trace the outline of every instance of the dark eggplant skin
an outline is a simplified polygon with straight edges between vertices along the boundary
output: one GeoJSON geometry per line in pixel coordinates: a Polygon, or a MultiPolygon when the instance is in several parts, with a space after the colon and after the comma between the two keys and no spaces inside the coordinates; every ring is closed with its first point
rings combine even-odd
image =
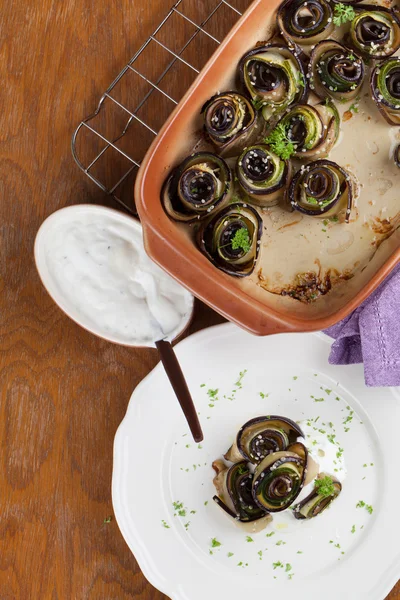
{"type": "Polygon", "coordinates": [[[164,210],[169,217],[174,220],[189,223],[208,217],[224,206],[228,203],[233,191],[231,170],[223,158],[212,153],[208,152],[199,152],[189,156],[180,163],[177,167],[175,167],[166,180],[162,189],[161,200],[164,210]],[[191,209],[183,205],[178,192],[186,173],[203,163],[210,163],[214,164],[221,170],[225,184],[222,194],[217,198],[212,201],[212,206],[205,205],[205,210],[199,203],[191,209]]]}
{"type": "MultiPolygon", "coordinates": [[[[293,514],[298,521],[313,518],[319,515],[338,497],[342,490],[342,484],[336,479],[332,478],[335,492],[332,496],[323,496],[319,494],[315,488],[311,492],[308,496],[296,505],[293,510],[293,514]],[[317,504],[311,504],[310,508],[314,509],[310,514],[305,515],[300,512],[307,504],[314,502],[317,504]],[[321,508],[315,515],[314,512],[315,508],[321,508]]],[[[322,473],[319,477],[320,479],[326,474],[322,473]]]]}
{"type": "Polygon", "coordinates": [[[343,196],[344,190],[342,192],[334,202],[332,202],[326,206],[320,206],[317,210],[309,209],[298,204],[295,199],[295,194],[297,185],[301,185],[303,174],[307,172],[312,168],[323,167],[330,167],[338,171],[343,177],[347,185],[347,189],[348,197],[346,213],[346,222],[349,222],[351,212],[353,205],[353,185],[350,175],[341,167],[338,164],[326,159],[322,159],[310,163],[303,169],[299,169],[293,178],[289,186],[287,196],[290,203],[294,209],[304,214],[311,216],[323,216],[330,211],[332,211],[343,196]]]}
{"type": "Polygon", "coordinates": [[[229,516],[243,524],[248,523],[252,523],[266,517],[267,511],[259,507],[252,496],[252,482],[253,476],[245,460],[228,467],[222,460],[216,460],[212,465],[216,473],[214,480],[214,484],[218,493],[213,499],[229,516]]]}
{"type": "Polygon", "coordinates": [[[252,207],[247,204],[241,203],[234,203],[227,206],[209,220],[205,221],[197,233],[197,243],[201,251],[208,259],[212,264],[225,273],[233,276],[242,278],[250,275],[254,270],[258,257],[260,249],[260,241],[262,236],[263,226],[263,222],[257,211],[252,207]],[[236,216],[238,220],[248,215],[252,220],[255,227],[251,250],[255,254],[250,256],[247,262],[236,265],[224,260],[212,251],[214,230],[220,225],[222,221],[231,215],[236,216]]]}
{"type": "Polygon", "coordinates": [[[273,422],[278,422],[285,423],[288,427],[294,434],[289,434],[289,441],[295,441],[299,436],[304,438],[304,434],[300,427],[293,421],[287,418],[279,416],[272,415],[270,416],[262,416],[254,418],[250,420],[242,426],[237,435],[236,440],[236,444],[239,451],[245,460],[249,461],[254,463],[254,459],[248,454],[243,446],[242,442],[243,434],[249,427],[265,422],[267,426],[267,424],[273,422]]]}
{"type": "Polygon", "coordinates": [[[289,445],[285,451],[272,453],[263,460],[256,468],[253,481],[253,498],[260,507],[271,513],[280,512],[287,509],[293,504],[303,488],[305,479],[307,474],[308,450],[300,441],[289,445]],[[270,494],[268,499],[265,494],[266,486],[270,494]],[[293,465],[295,465],[298,477],[292,477],[296,474],[293,465]],[[285,466],[291,464],[292,467],[285,466]]]}
{"type": "Polygon", "coordinates": [[[399,10],[396,8],[388,8],[378,5],[362,4],[356,7],[356,12],[357,14],[351,25],[350,34],[351,45],[353,45],[356,50],[365,56],[373,59],[380,60],[387,58],[396,53],[400,46],[400,21],[399,10]],[[370,52],[367,45],[362,43],[357,28],[353,23],[358,21],[363,13],[375,13],[379,14],[380,13],[384,15],[392,22],[394,35],[396,39],[392,48],[383,52],[370,52]]]}
{"type": "Polygon", "coordinates": [[[236,173],[239,185],[244,192],[248,197],[250,203],[259,207],[268,207],[278,204],[284,190],[290,177],[291,170],[289,162],[281,159],[272,153],[265,144],[259,144],[253,146],[247,147],[239,157],[236,164],[236,173]],[[269,166],[272,166],[272,170],[265,173],[265,178],[260,177],[254,180],[254,176],[246,170],[245,165],[246,160],[249,161],[250,167],[254,162],[260,164],[263,158],[267,161],[269,166]],[[262,187],[262,185],[266,185],[271,182],[270,187],[262,187]]]}
{"type": "MultiPolygon", "coordinates": [[[[385,77],[385,90],[380,89],[379,82],[379,73],[389,64],[393,65],[394,76],[400,88],[400,57],[390,57],[377,65],[371,72],[370,84],[371,88],[372,98],[376,104],[378,109],[383,117],[390,125],[399,126],[400,124],[400,109],[396,108],[396,106],[400,105],[400,96],[396,104],[392,103],[385,98],[387,91],[388,80],[385,77]]],[[[391,71],[389,71],[389,75],[393,75],[391,71]]]]}
{"type": "Polygon", "coordinates": [[[277,28],[288,43],[293,42],[301,44],[315,44],[324,39],[329,38],[335,27],[333,20],[333,11],[329,0],[308,0],[307,7],[313,14],[314,18],[309,29],[306,24],[299,22],[299,13],[304,7],[304,0],[285,0],[278,9],[277,18],[277,28]]]}
{"type": "Polygon", "coordinates": [[[326,39],[316,44],[311,53],[308,71],[311,89],[322,99],[329,97],[340,102],[345,101],[349,101],[357,97],[362,87],[365,76],[365,65],[361,56],[351,49],[336,40],[326,39]],[[326,54],[330,54],[329,63],[333,72],[331,75],[323,74],[320,67],[320,61],[324,60],[327,64],[326,54]],[[344,90],[338,91],[341,85],[349,88],[344,90]],[[353,55],[355,60],[350,59],[353,55]]]}
{"type": "MultiPolygon", "coordinates": [[[[260,113],[256,111],[248,97],[245,96],[241,93],[232,90],[217,94],[210,98],[202,107],[201,112],[204,118],[204,128],[205,134],[216,148],[219,156],[226,157],[236,156],[241,153],[244,146],[253,144],[262,133],[265,123],[260,113]],[[240,128],[231,135],[227,135],[222,127],[222,133],[217,128],[213,127],[212,119],[208,119],[210,110],[217,107],[221,103],[223,104],[224,112],[232,111],[232,115],[239,101],[244,109],[243,123],[240,128]]],[[[230,125],[229,120],[225,123],[229,130],[230,125]]],[[[223,114],[221,118],[226,118],[227,114],[223,114]]]]}
{"type": "Polygon", "coordinates": [[[277,52],[283,52],[285,56],[290,57],[294,60],[296,66],[304,81],[304,86],[300,88],[294,103],[306,103],[309,93],[304,65],[302,61],[303,53],[300,47],[296,43],[290,44],[291,48],[280,43],[273,42],[258,46],[247,52],[241,59],[238,67],[240,80],[244,90],[247,90],[248,95],[251,96],[250,92],[247,87],[244,74],[247,60],[258,54],[266,53],[270,51],[277,52]]]}

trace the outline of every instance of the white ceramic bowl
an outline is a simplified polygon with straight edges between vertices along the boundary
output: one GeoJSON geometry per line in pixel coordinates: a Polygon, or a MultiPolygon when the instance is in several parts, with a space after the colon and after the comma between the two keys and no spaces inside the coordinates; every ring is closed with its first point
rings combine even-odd
{"type": "MultiPolygon", "coordinates": [[[[70,295],[66,295],[60,286],[49,259],[54,249],[57,232],[82,219],[105,219],[111,223],[122,224],[126,231],[130,230],[135,238],[142,233],[142,228],[138,221],[120,212],[104,207],[96,205],[73,205],[59,210],[47,218],[40,227],[36,237],[34,251],[36,265],[43,284],[52,298],[67,315],[79,325],[95,335],[117,344],[129,346],[154,347],[154,343],[139,339],[130,339],[111,332],[91,319],[88,313],[80,310],[70,295]]],[[[175,329],[172,337],[176,338],[187,328],[192,317],[194,300],[192,295],[180,285],[174,282],[177,290],[184,295],[185,302],[187,309],[180,322],[179,327],[175,329]]],[[[156,269],[161,278],[173,280],[150,260],[146,256],[143,261],[147,261],[152,272],[156,269]]]]}

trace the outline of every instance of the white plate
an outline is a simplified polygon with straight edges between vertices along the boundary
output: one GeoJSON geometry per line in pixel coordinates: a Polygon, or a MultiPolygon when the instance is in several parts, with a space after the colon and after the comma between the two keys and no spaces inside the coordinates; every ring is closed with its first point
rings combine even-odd
{"type": "Polygon", "coordinates": [[[165,374],[159,364],[135,390],[126,415],[115,437],[112,491],[115,514],[121,531],[147,579],[157,588],[174,600],[241,600],[255,593],[265,598],[321,600],[383,600],[400,576],[400,514],[398,506],[400,491],[398,444],[400,413],[400,395],[396,389],[365,388],[362,366],[337,367],[327,364],[331,340],[322,334],[293,334],[256,338],[228,323],[203,331],[180,343],[177,352],[199,412],[205,438],[200,448],[193,442],[165,374]],[[212,462],[227,450],[240,426],[248,419],[263,414],[278,414],[297,420],[318,417],[324,431],[333,423],[348,471],[340,497],[318,518],[303,522],[293,520],[286,529],[280,529],[280,517],[275,515],[272,527],[251,536],[254,542],[246,542],[246,534],[232,524],[212,500],[214,492],[212,462]],[[173,502],[183,502],[187,516],[174,516],[173,502]],[[356,506],[360,500],[373,507],[373,514],[356,506]],[[211,402],[207,390],[218,389],[218,400],[211,402]],[[354,412],[352,422],[342,425],[349,412],[348,405],[354,412]],[[233,384],[246,368],[241,388],[233,384]],[[210,545],[214,537],[223,545],[215,548],[210,545]],[[273,568],[275,562],[280,562],[285,566],[273,568]]]}

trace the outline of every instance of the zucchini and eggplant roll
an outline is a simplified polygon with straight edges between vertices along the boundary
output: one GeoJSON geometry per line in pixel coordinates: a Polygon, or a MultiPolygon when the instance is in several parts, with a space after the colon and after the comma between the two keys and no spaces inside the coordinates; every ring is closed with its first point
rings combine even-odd
{"type": "Polygon", "coordinates": [[[205,223],[198,232],[198,245],[207,258],[218,268],[227,274],[239,277],[243,277],[249,275],[253,272],[259,252],[262,232],[262,221],[257,211],[250,206],[239,203],[229,205],[205,223]]]}
{"type": "Polygon", "coordinates": [[[392,10],[373,5],[367,6],[361,5],[357,14],[351,23],[350,30],[350,40],[355,49],[363,55],[371,58],[378,59],[384,58],[392,55],[400,48],[400,23],[396,13],[392,10]]]}
{"type": "Polygon", "coordinates": [[[262,144],[246,148],[238,159],[236,169],[237,177],[239,185],[248,197],[249,202],[261,207],[269,207],[277,204],[282,193],[282,190],[287,183],[289,178],[289,163],[270,151],[268,147],[262,144]]]}
{"type": "Polygon", "coordinates": [[[294,507],[293,513],[296,519],[309,519],[317,516],[330,506],[333,501],[338,497],[342,489],[341,483],[336,479],[331,477],[325,473],[320,473],[314,484],[314,488],[311,493],[294,507]]]}
{"type": "Polygon", "coordinates": [[[223,159],[211,153],[201,152],[188,157],[177,167],[173,170],[164,185],[162,193],[162,203],[167,214],[174,220],[189,223],[209,216],[224,206],[229,201],[232,191],[232,177],[229,167],[223,159]]]}
{"type": "Polygon", "coordinates": [[[290,444],[296,441],[298,437],[304,437],[302,430],[294,421],[280,416],[261,416],[250,420],[243,425],[237,435],[235,442],[225,455],[225,459],[231,462],[239,462],[245,460],[254,464],[257,464],[272,453],[286,450],[290,444]]]}
{"type": "Polygon", "coordinates": [[[277,18],[277,25],[280,32],[286,40],[307,45],[315,44],[324,39],[328,38],[334,30],[333,15],[332,5],[326,0],[287,0],[281,4],[278,11],[277,18]]]}
{"type": "Polygon", "coordinates": [[[299,495],[303,487],[307,469],[307,460],[308,452],[303,443],[296,442],[288,446],[286,450],[272,453],[262,460],[257,466],[254,473],[252,489],[254,499],[259,506],[269,512],[280,512],[290,507],[299,495]]]}
{"type": "Polygon", "coordinates": [[[309,159],[317,156],[322,158],[328,155],[339,137],[340,131],[340,116],[333,102],[327,101],[316,105],[301,104],[293,106],[286,114],[279,123],[285,129],[287,140],[293,144],[295,149],[294,158],[303,159],[309,159]]]}
{"type": "Polygon", "coordinates": [[[288,198],[291,205],[294,209],[306,215],[326,218],[345,211],[345,221],[349,221],[353,203],[353,182],[349,173],[332,161],[326,160],[317,160],[301,168],[293,177],[288,190],[288,198]]]}
{"type": "Polygon", "coordinates": [[[265,122],[260,115],[255,109],[249,99],[237,92],[225,92],[212,97],[202,108],[202,112],[204,119],[204,128],[209,138],[218,151],[220,156],[237,156],[243,147],[251,144],[255,142],[265,124],[265,122]]]}
{"type": "Polygon", "coordinates": [[[237,463],[229,467],[221,460],[217,460],[212,465],[216,475],[213,482],[218,494],[212,498],[225,512],[229,516],[242,524],[250,524],[256,521],[262,521],[262,525],[266,526],[272,519],[265,509],[261,508],[254,499],[252,493],[253,475],[245,461],[237,463]]]}
{"type": "Polygon", "coordinates": [[[388,123],[392,125],[400,125],[400,58],[394,57],[386,60],[374,68],[371,75],[371,87],[373,99],[377,105],[379,110],[388,123]]]}
{"type": "Polygon", "coordinates": [[[316,45],[311,54],[309,66],[309,74],[310,88],[321,98],[325,98],[329,97],[342,102],[349,101],[355,98],[359,93],[365,77],[365,66],[363,60],[352,51],[341,44],[333,40],[327,40],[321,42],[316,45]]]}
{"type": "Polygon", "coordinates": [[[254,49],[244,55],[239,64],[239,72],[241,80],[251,97],[254,106],[258,109],[262,109],[262,114],[267,121],[273,116],[277,117],[289,106],[295,103],[306,101],[308,93],[305,75],[302,63],[297,55],[297,49],[291,50],[286,46],[276,43],[270,43],[254,49]]]}

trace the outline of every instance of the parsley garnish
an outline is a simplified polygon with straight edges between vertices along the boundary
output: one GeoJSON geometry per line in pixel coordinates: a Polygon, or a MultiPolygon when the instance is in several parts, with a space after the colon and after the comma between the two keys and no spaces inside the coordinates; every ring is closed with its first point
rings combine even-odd
{"type": "Polygon", "coordinates": [[[279,567],[279,568],[283,568],[284,566],[282,562],[280,561],[273,563],[272,564],[274,570],[279,567]]]}
{"type": "Polygon", "coordinates": [[[109,524],[112,520],[112,516],[109,516],[104,519],[104,524],[109,524]]]}
{"type": "Polygon", "coordinates": [[[325,497],[333,496],[335,492],[334,483],[331,477],[325,476],[324,478],[316,480],[314,485],[317,492],[320,496],[325,497]]]}
{"type": "Polygon", "coordinates": [[[291,564],[287,563],[286,562],[285,572],[287,572],[291,571],[292,567],[291,564]]]}
{"type": "Polygon", "coordinates": [[[166,522],[167,521],[163,520],[161,522],[163,527],[167,529],[171,528],[170,527],[166,522]]]}
{"type": "Polygon", "coordinates": [[[282,540],[278,540],[280,541],[276,542],[277,547],[278,546],[284,545],[287,543],[282,540]]]}
{"type": "Polygon", "coordinates": [[[211,541],[211,544],[212,548],[220,547],[222,544],[215,538],[214,537],[211,541]]]}
{"type": "Polygon", "coordinates": [[[173,507],[176,512],[174,515],[175,517],[177,513],[179,517],[185,517],[186,515],[186,510],[184,507],[183,503],[179,502],[173,502],[173,507]]]}
{"type": "Polygon", "coordinates": [[[233,384],[237,387],[242,387],[242,381],[247,372],[247,368],[239,373],[239,377],[235,384],[233,384]]]}
{"type": "Polygon", "coordinates": [[[261,560],[262,560],[262,553],[263,555],[262,550],[261,550],[257,552],[259,553],[258,554],[260,558],[258,559],[261,560]]]}
{"type": "Polygon", "coordinates": [[[266,537],[271,537],[276,534],[275,533],[273,530],[272,532],[271,532],[267,534],[266,533],[266,537]]]}
{"type": "Polygon", "coordinates": [[[263,399],[267,398],[269,397],[269,393],[266,394],[262,392],[259,392],[260,397],[263,399]]]}
{"type": "Polygon", "coordinates": [[[273,130],[267,138],[265,138],[265,143],[269,145],[272,151],[278,156],[284,160],[290,159],[293,154],[295,154],[296,150],[295,145],[288,139],[287,134],[287,129],[289,125],[285,125],[281,123],[279,123],[273,130]]]}
{"type": "Polygon", "coordinates": [[[247,228],[242,228],[237,230],[235,234],[231,240],[231,246],[233,250],[242,249],[246,253],[250,251],[251,247],[251,242],[247,228]]]}
{"type": "Polygon", "coordinates": [[[254,542],[253,538],[250,536],[246,536],[246,542],[254,542]]]}
{"type": "Polygon", "coordinates": [[[234,553],[230,552],[229,551],[227,555],[229,559],[231,557],[234,556],[234,553]]]}
{"type": "Polygon", "coordinates": [[[334,12],[333,21],[336,26],[339,26],[347,22],[352,21],[356,17],[356,13],[353,7],[342,3],[335,4],[334,12]]]}
{"type": "Polygon", "coordinates": [[[354,534],[356,530],[356,526],[353,524],[351,531],[352,534],[354,534]]]}
{"type": "Polygon", "coordinates": [[[373,508],[372,506],[367,504],[362,500],[357,503],[356,508],[365,508],[371,515],[373,512],[373,508]]]}

